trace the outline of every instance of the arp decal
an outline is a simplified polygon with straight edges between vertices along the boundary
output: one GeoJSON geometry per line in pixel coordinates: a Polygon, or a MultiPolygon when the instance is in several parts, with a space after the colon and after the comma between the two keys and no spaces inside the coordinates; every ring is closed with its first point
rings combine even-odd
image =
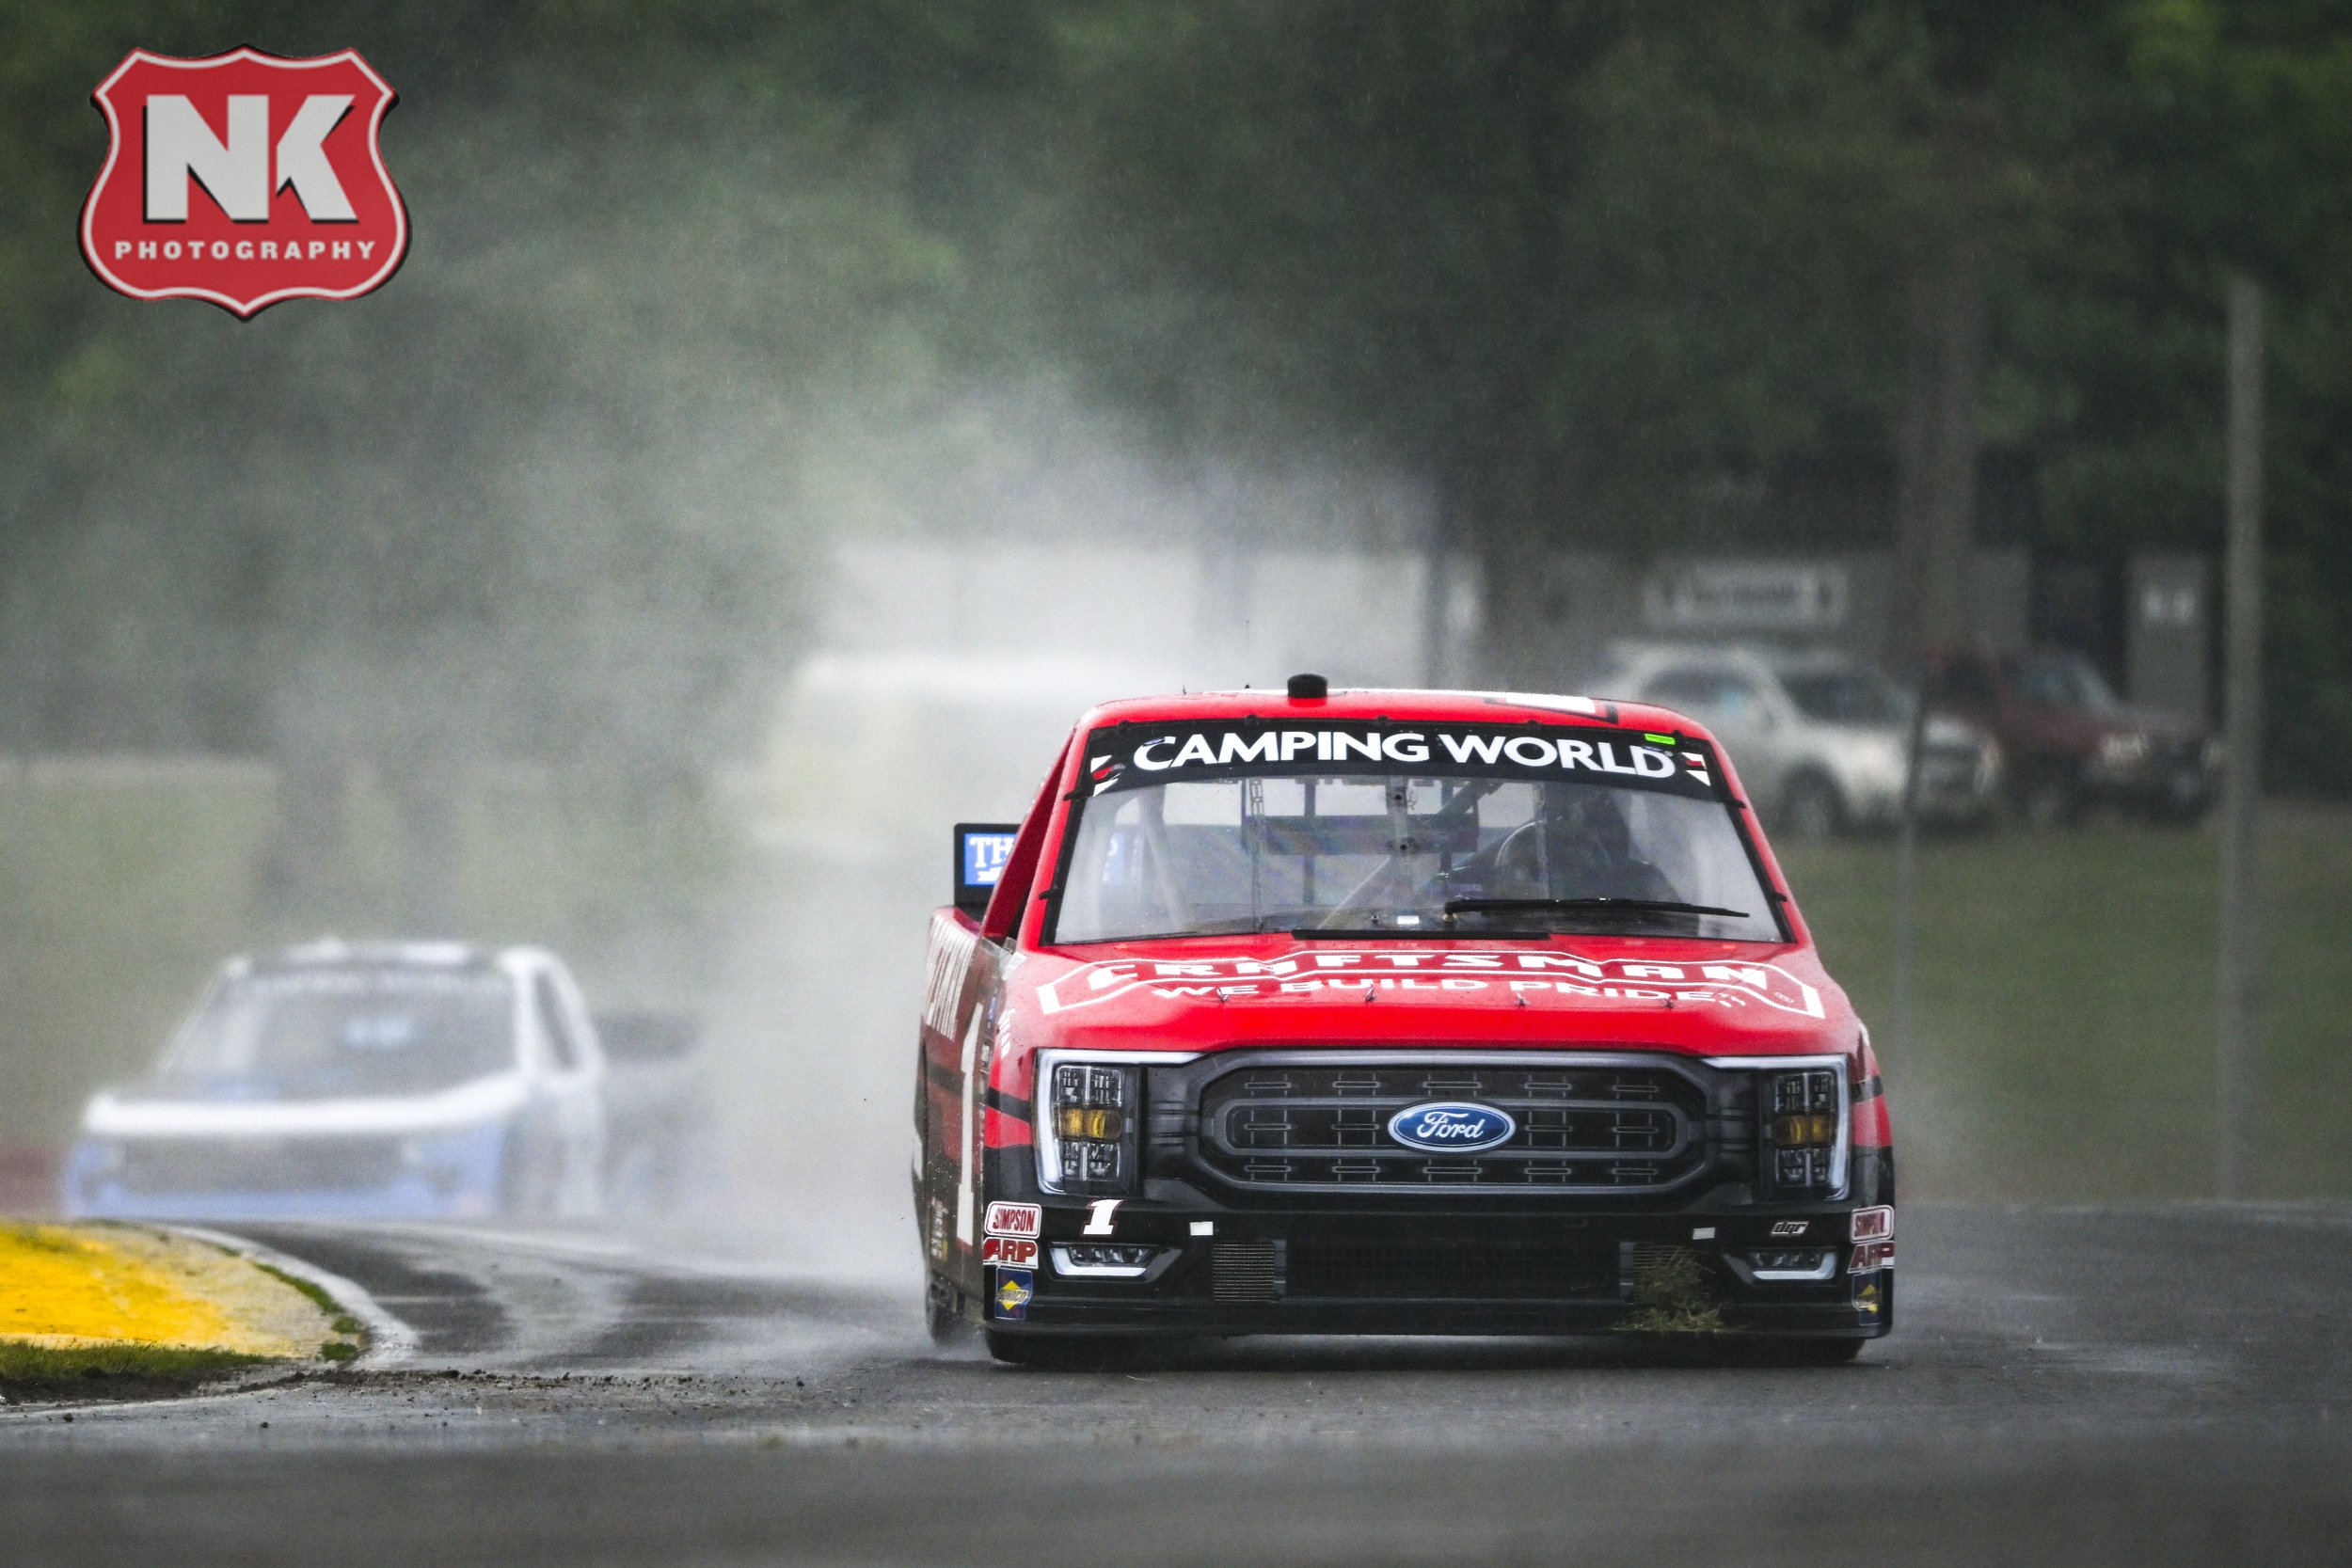
{"type": "Polygon", "coordinates": [[[1892,1239],[1894,1232],[1894,1209],[1890,1206],[1878,1206],[1854,1210],[1851,1216],[1851,1239],[1857,1243],[1892,1239]]]}
{"type": "Polygon", "coordinates": [[[1860,1243],[1854,1246],[1849,1272],[1856,1275],[1873,1272],[1893,1266],[1896,1243],[1890,1240],[1860,1243]]]}
{"type": "Polygon", "coordinates": [[[406,211],[382,158],[378,133],[397,95],[355,50],[298,60],[243,48],[202,58],[179,58],[135,49],[92,95],[110,127],[109,151],[84,206],[79,234],[86,261],[106,285],[135,299],[196,298],[218,305],[244,319],[290,297],[351,299],[380,287],[400,265],[409,242],[406,211]]]}
{"type": "Polygon", "coordinates": [[[993,1320],[1003,1322],[1024,1321],[1034,1291],[1034,1270],[1025,1268],[998,1268],[993,1271],[990,1291],[990,1309],[993,1320]]]}
{"type": "Polygon", "coordinates": [[[1049,1017],[1147,989],[1169,1000],[1265,1000],[1375,989],[1399,1001],[1419,995],[1441,1005],[1469,993],[1499,990],[1534,1004],[1583,1007],[1667,1003],[1740,1008],[1754,1004],[1814,1019],[1827,1016],[1820,991],[1775,964],[1742,961],[1676,963],[1627,958],[1593,959],[1557,951],[1408,951],[1344,950],[1299,948],[1275,958],[1112,959],[1088,963],[1039,988],[1040,1007],[1049,1017]]]}
{"type": "Polygon", "coordinates": [[[1040,1243],[1033,1240],[993,1236],[984,1239],[981,1247],[981,1259],[984,1264],[1034,1269],[1040,1255],[1040,1243]]]}
{"type": "Polygon", "coordinates": [[[1041,1208],[1038,1205],[993,1201],[986,1209],[984,1227],[986,1235],[1035,1239],[1041,1234],[1041,1208]]]}

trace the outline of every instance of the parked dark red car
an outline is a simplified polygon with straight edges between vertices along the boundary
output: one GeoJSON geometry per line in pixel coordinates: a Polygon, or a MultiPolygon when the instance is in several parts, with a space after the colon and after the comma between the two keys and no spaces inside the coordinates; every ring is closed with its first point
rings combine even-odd
{"type": "Polygon", "coordinates": [[[2183,719],[2123,704],[2090,661],[2073,651],[1959,649],[1940,652],[1929,659],[1925,688],[1931,707],[1971,721],[1993,734],[2001,746],[2013,804],[2027,824],[2043,828],[2071,821],[2093,805],[2114,806],[2158,821],[2185,824],[2201,820],[2216,798],[2219,746],[2202,727],[2183,719]]]}

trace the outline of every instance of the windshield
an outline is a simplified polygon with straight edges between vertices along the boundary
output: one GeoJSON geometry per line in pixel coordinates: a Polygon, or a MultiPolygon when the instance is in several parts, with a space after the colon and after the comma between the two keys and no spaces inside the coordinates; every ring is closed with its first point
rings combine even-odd
{"type": "Polygon", "coordinates": [[[516,1063],[512,982],[501,974],[332,969],[249,977],[219,988],[181,1036],[162,1065],[166,1079],[290,1099],[432,1091],[507,1069],[516,1063]]]}
{"type": "Polygon", "coordinates": [[[2047,706],[2086,709],[2105,714],[2120,706],[2120,701],[2096,669],[2080,657],[2060,655],[2038,655],[2022,657],[2013,666],[2013,679],[2020,692],[2030,702],[2047,706]]]}
{"type": "MultiPolygon", "coordinates": [[[[1609,932],[1778,942],[1782,934],[1728,806],[1714,797],[1701,757],[1653,750],[1664,771],[1636,775],[1632,746],[1620,754],[1602,743],[1597,755],[1626,781],[1511,775],[1580,769],[1513,765],[1512,753],[1470,752],[1488,766],[1372,768],[1193,766],[1190,777],[1159,781],[1120,767],[1082,803],[1049,942],[1081,942],[1141,937],[1290,930],[1474,936],[1502,932],[1609,932]],[[1701,906],[1723,913],[1645,907],[1658,904],[1701,906]]],[[[1445,755],[1447,736],[1400,730],[1388,751],[1445,755]]],[[[1135,747],[1141,768],[1172,768],[1173,737],[1135,747]]],[[[1519,729],[1500,742],[1533,759],[1552,744],[1519,729]]],[[[1114,756],[1098,738],[1089,752],[1114,756]]]]}
{"type": "Polygon", "coordinates": [[[1908,722],[1911,711],[1909,695],[1893,680],[1880,671],[1864,667],[1831,667],[1780,672],[1780,680],[1790,700],[1809,720],[1829,724],[1889,725],[1908,722]]]}

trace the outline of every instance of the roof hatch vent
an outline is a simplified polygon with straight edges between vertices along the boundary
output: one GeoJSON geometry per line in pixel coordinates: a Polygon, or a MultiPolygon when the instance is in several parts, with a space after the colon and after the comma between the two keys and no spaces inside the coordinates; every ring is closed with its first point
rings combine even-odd
{"type": "Polygon", "coordinates": [[[1329,683],[1323,674],[1303,673],[1291,675],[1287,683],[1287,696],[1294,701],[1321,700],[1328,698],[1329,683]]]}

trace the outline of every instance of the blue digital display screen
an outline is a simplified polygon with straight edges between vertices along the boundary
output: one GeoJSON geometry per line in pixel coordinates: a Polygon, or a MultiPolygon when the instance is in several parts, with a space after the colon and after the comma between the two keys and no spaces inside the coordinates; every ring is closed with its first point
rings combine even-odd
{"type": "Polygon", "coordinates": [[[974,832],[964,834],[962,841],[961,880],[968,887],[993,887],[998,882],[1010,857],[1017,832],[974,832]]]}

